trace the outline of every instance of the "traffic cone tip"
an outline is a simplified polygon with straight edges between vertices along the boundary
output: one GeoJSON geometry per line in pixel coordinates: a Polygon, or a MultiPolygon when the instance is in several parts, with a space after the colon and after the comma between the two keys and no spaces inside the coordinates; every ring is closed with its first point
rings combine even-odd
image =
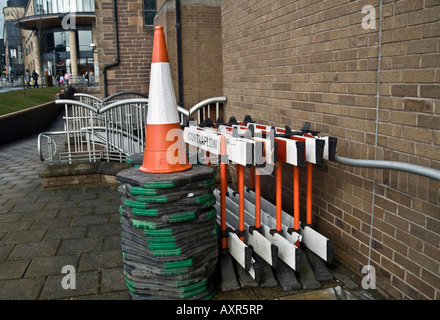
{"type": "Polygon", "coordinates": [[[155,28],[154,39],[153,48],[152,63],[165,62],[169,63],[169,60],[167,50],[164,33],[163,30],[163,26],[156,26],[155,28]]]}

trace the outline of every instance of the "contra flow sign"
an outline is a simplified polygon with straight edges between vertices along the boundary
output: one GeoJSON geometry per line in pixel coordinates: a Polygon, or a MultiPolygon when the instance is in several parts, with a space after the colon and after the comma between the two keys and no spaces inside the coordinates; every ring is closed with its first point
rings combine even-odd
{"type": "Polygon", "coordinates": [[[190,129],[184,131],[184,141],[189,144],[196,147],[200,148],[208,152],[218,155],[220,154],[220,142],[221,136],[216,134],[215,132],[208,132],[199,130],[195,127],[190,127],[190,129]]]}
{"type": "MultiPolygon", "coordinates": [[[[222,135],[226,138],[226,158],[222,157],[222,161],[228,161],[245,166],[255,165],[261,167],[273,167],[273,154],[272,150],[274,146],[273,138],[249,137],[235,137],[221,125],[219,130],[210,128],[200,128],[194,125],[184,128],[184,141],[191,146],[190,151],[190,163],[196,163],[198,152],[208,152],[212,155],[220,156],[221,152],[220,148],[222,135]]],[[[273,170],[266,170],[267,172],[262,172],[262,174],[270,174],[273,170]]]]}

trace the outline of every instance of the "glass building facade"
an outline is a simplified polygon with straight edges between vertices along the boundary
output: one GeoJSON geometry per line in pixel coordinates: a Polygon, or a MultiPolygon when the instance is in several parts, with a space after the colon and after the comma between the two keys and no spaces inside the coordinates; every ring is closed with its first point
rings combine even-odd
{"type": "Polygon", "coordinates": [[[39,65],[42,72],[46,75],[59,75],[68,73],[74,78],[80,79],[85,77],[86,74],[95,78],[96,71],[94,57],[96,57],[90,45],[94,41],[92,33],[92,25],[95,19],[95,4],[94,0],[30,0],[26,14],[18,23],[19,27],[26,30],[32,30],[39,45],[32,45],[34,41],[26,40],[25,54],[29,54],[27,61],[27,67],[32,68],[39,65]],[[67,28],[64,19],[68,15],[70,23],[74,17],[74,27],[67,28]],[[35,47],[39,47],[39,54],[36,53],[35,47]]]}
{"type": "MultiPolygon", "coordinates": [[[[42,57],[43,69],[49,73],[47,74],[63,74],[67,72],[72,75],[72,68],[70,53],[72,48],[71,47],[69,31],[64,30],[61,28],[52,28],[45,33],[44,38],[40,46],[43,53],[42,57]]],[[[78,74],[83,75],[87,72],[93,72],[94,68],[94,61],[93,52],[90,45],[93,41],[91,26],[78,26],[75,36],[76,38],[76,45],[78,74]]]]}
{"type": "Polygon", "coordinates": [[[94,12],[95,10],[94,0],[34,0],[35,15],[54,14],[59,13],[82,12],[94,12]]]}

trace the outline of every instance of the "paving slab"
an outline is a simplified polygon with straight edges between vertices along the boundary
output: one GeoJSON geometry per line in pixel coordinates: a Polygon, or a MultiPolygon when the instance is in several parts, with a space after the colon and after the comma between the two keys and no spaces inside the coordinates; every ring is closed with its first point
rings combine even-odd
{"type": "Polygon", "coordinates": [[[14,248],[7,258],[9,260],[13,260],[30,259],[44,257],[54,256],[59,244],[59,240],[54,240],[52,241],[47,241],[30,243],[16,244],[14,248]]]}
{"type": "Polygon", "coordinates": [[[70,265],[76,268],[79,260],[79,255],[67,255],[63,256],[55,256],[39,258],[34,258],[31,262],[24,275],[24,278],[30,278],[40,276],[58,275],[62,273],[63,266],[70,265]]]}
{"type": "Polygon", "coordinates": [[[37,277],[39,278],[22,279],[6,280],[0,281],[0,300],[34,300],[38,299],[39,294],[44,285],[45,281],[45,277],[37,277]]]}
{"type": "Polygon", "coordinates": [[[89,271],[91,272],[75,273],[75,289],[65,289],[62,284],[63,278],[70,274],[64,274],[49,276],[46,281],[44,285],[43,289],[39,298],[43,300],[54,299],[63,299],[94,294],[97,294],[99,291],[99,283],[100,275],[98,271],[89,271]]]}
{"type": "Polygon", "coordinates": [[[17,279],[22,278],[28,266],[29,266],[30,260],[19,260],[17,261],[7,261],[0,264],[0,280],[17,279]]]}

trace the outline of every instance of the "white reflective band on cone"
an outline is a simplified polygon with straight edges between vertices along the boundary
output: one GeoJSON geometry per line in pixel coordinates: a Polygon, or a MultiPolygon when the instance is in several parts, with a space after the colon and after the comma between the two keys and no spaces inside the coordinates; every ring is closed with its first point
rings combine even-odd
{"type": "Polygon", "coordinates": [[[147,117],[147,124],[167,124],[180,123],[177,106],[169,63],[151,63],[151,78],[149,90],[149,111],[147,117]]]}

